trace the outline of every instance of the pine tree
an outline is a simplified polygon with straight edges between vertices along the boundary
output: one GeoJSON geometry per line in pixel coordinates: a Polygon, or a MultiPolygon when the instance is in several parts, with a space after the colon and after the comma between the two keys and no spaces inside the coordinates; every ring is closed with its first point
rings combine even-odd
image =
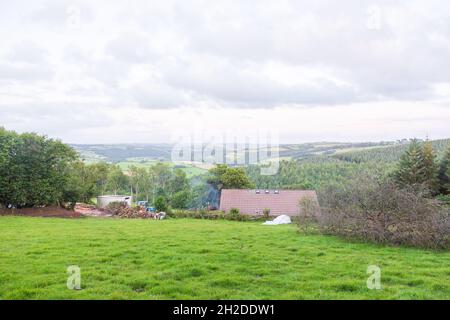
{"type": "Polygon", "coordinates": [[[444,194],[450,194],[450,146],[449,146],[440,164],[439,173],[439,178],[440,192],[444,194]]]}
{"type": "Polygon", "coordinates": [[[436,160],[436,154],[434,150],[431,142],[428,141],[424,143],[422,150],[423,154],[423,158],[425,169],[425,180],[424,182],[432,194],[436,195],[439,191],[439,180],[438,176],[439,172],[439,166],[436,160]]]}
{"type": "Polygon", "coordinates": [[[407,186],[424,183],[426,180],[426,169],[422,146],[420,144],[417,140],[413,140],[410,144],[406,152],[402,155],[397,169],[394,175],[397,182],[400,186],[407,186]]]}

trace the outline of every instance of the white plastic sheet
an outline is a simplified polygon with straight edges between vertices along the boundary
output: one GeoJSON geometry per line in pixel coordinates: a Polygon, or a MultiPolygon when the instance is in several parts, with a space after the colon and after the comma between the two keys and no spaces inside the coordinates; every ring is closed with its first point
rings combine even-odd
{"type": "Polygon", "coordinates": [[[262,224],[267,225],[277,225],[288,224],[292,223],[292,222],[289,216],[285,215],[281,215],[277,217],[272,221],[267,221],[264,223],[262,224]]]}

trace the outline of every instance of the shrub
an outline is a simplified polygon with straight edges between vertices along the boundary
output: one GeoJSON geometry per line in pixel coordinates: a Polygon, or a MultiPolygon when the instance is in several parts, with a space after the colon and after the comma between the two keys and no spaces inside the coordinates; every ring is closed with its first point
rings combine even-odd
{"type": "Polygon", "coordinates": [[[154,205],[157,212],[166,211],[167,211],[168,206],[167,199],[163,196],[158,196],[155,200],[155,201],[154,205]]]}
{"type": "Polygon", "coordinates": [[[235,208],[231,208],[229,212],[229,215],[234,216],[238,216],[240,213],[239,209],[235,208]]]}
{"type": "Polygon", "coordinates": [[[436,197],[437,200],[443,204],[450,205],[450,195],[443,195],[441,194],[436,197]]]}
{"type": "Polygon", "coordinates": [[[263,217],[266,219],[268,219],[270,215],[270,209],[266,208],[264,209],[263,210],[263,217]]]}
{"type": "Polygon", "coordinates": [[[189,199],[190,196],[189,191],[183,190],[185,191],[181,191],[174,193],[170,202],[172,207],[175,208],[179,209],[183,209],[187,208],[187,206],[189,199]]]}
{"type": "Polygon", "coordinates": [[[450,227],[449,210],[440,205],[438,201],[430,198],[428,190],[416,185],[405,189],[400,188],[390,180],[364,176],[356,179],[339,188],[327,188],[319,193],[319,199],[322,207],[320,213],[316,217],[320,228],[323,233],[339,235],[344,237],[364,239],[380,243],[387,243],[397,245],[407,245],[430,248],[450,248],[450,227]]]}
{"type": "Polygon", "coordinates": [[[299,202],[299,212],[297,222],[300,230],[304,232],[308,232],[308,227],[315,223],[317,216],[319,212],[319,206],[316,199],[308,197],[303,197],[299,202]]]}
{"type": "Polygon", "coordinates": [[[226,214],[222,211],[208,211],[204,209],[194,211],[184,210],[174,210],[168,215],[172,218],[192,218],[197,219],[220,220],[244,221],[252,220],[250,216],[238,213],[236,214],[226,214]]]}

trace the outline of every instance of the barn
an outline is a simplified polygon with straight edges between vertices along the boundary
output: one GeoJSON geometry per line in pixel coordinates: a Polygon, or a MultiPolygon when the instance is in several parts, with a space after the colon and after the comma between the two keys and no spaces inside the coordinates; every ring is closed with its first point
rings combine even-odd
{"type": "Polygon", "coordinates": [[[262,214],[264,209],[270,209],[270,215],[285,215],[294,216],[299,214],[299,203],[302,198],[310,198],[317,204],[317,195],[315,191],[309,190],[260,190],[238,189],[224,189],[221,191],[220,204],[220,210],[227,212],[232,208],[236,208],[239,209],[240,213],[251,215],[258,215],[262,214]]]}

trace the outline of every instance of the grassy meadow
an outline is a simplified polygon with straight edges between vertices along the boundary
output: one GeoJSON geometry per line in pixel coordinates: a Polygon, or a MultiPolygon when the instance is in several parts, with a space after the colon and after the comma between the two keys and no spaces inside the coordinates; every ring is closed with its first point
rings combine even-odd
{"type": "Polygon", "coordinates": [[[328,236],[299,234],[295,226],[264,226],[259,223],[176,219],[162,221],[89,218],[77,219],[10,217],[2,216],[0,220],[0,299],[450,299],[450,253],[351,242],[328,236]],[[66,270],[69,265],[78,265],[81,269],[81,291],[68,290],[66,286],[67,277],[66,270]],[[382,290],[369,290],[366,285],[368,265],[380,265],[382,290]]]}

